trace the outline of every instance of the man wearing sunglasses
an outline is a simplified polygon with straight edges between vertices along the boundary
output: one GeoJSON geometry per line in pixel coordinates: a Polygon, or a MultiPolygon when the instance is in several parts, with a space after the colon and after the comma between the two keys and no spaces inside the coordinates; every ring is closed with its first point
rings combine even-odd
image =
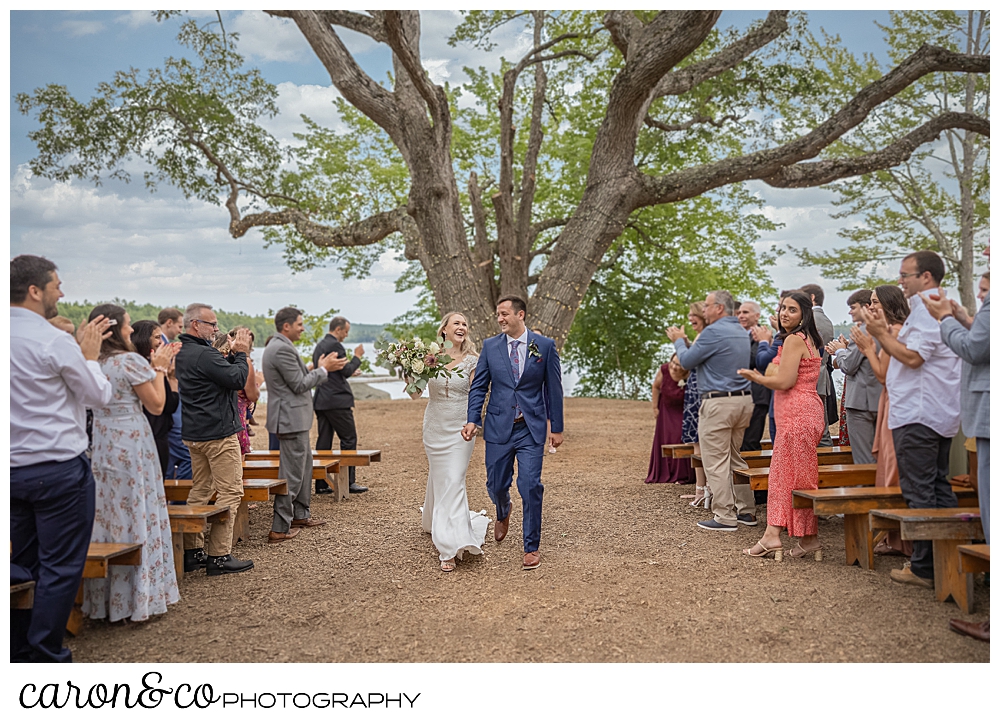
{"type": "Polygon", "coordinates": [[[242,572],[253,568],[253,561],[234,558],[231,554],[234,517],[243,495],[242,458],[237,433],[243,429],[244,421],[238,411],[237,392],[245,386],[249,371],[247,356],[251,347],[250,331],[241,327],[230,342],[231,354],[226,358],[210,343],[218,329],[216,315],[211,306],[197,303],[187,306],[183,318],[185,332],[180,335],[181,349],[174,360],[182,404],[182,440],[190,451],[192,466],[192,487],[188,497],[188,504],[207,505],[214,495],[218,506],[229,506],[232,512],[227,521],[214,523],[208,536],[207,551],[203,534],[185,533],[184,538],[184,571],[189,572],[204,568],[209,576],[242,572]]]}

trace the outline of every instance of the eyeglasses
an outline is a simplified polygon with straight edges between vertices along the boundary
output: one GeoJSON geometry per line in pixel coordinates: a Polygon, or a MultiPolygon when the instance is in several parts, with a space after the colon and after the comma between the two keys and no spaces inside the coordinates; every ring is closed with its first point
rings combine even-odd
{"type": "Polygon", "coordinates": [[[909,277],[916,277],[921,275],[921,273],[919,272],[916,272],[912,273],[900,273],[899,275],[899,279],[904,280],[909,277]]]}
{"type": "Polygon", "coordinates": [[[212,326],[215,330],[219,328],[219,326],[218,322],[210,322],[203,320],[199,319],[195,319],[196,322],[212,326]]]}

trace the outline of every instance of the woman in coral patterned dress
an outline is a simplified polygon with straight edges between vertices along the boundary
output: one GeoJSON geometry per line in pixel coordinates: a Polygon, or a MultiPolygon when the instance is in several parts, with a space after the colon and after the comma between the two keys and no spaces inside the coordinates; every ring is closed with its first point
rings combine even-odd
{"type": "Polygon", "coordinates": [[[151,615],[166,613],[168,605],[180,600],[174,569],[170,524],[157,450],[150,426],[142,411],[143,406],[155,415],[162,411],[166,397],[163,377],[176,349],[171,345],[161,346],[151,357],[152,364],[135,352],[130,340],[132,330],[128,313],[120,306],[105,303],[91,311],[90,319],[102,314],[118,323],[111,328],[111,336],[103,341],[99,363],[114,387],[113,401],[106,407],[94,409],[92,466],[96,484],[96,508],[91,542],[141,543],[141,563],[136,566],[112,566],[106,579],[84,579],[83,613],[93,619],[144,621],[151,615]]]}
{"type": "Polygon", "coordinates": [[[755,557],[763,557],[773,553],[780,561],[782,546],[780,536],[781,528],[785,528],[790,536],[800,538],[789,554],[796,558],[814,552],[817,560],[821,558],[817,519],[811,509],[792,509],[792,491],[798,489],[816,489],[818,485],[818,459],[816,449],[824,431],[825,417],[823,406],[816,391],[816,385],[820,371],[822,342],[813,319],[811,299],[800,291],[793,291],[782,297],[779,308],[779,338],[784,341],[774,362],[778,373],[765,376],[756,371],[740,369],[740,376],[775,390],[774,401],[777,436],[774,442],[768,485],[767,527],[761,541],[743,553],[755,557]]]}

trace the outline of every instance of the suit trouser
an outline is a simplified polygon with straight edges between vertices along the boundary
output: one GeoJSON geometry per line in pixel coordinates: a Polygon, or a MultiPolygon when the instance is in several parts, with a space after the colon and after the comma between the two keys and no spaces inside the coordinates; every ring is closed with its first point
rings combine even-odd
{"type": "MultiPolygon", "coordinates": [[[[318,431],[316,446],[316,450],[331,450],[334,433],[340,438],[340,449],[347,450],[357,450],[357,432],[352,408],[340,409],[315,409],[318,431]]],[[[355,485],[356,466],[349,466],[349,485],[355,485]]],[[[325,481],[319,479],[316,486],[317,490],[329,487],[325,481]]]]}
{"type": "Polygon", "coordinates": [[[850,440],[852,456],[854,464],[875,464],[877,461],[872,449],[874,442],[877,417],[877,412],[847,408],[845,411],[850,440]]]}
{"type": "MultiPolygon", "coordinates": [[[[818,446],[823,447],[833,446],[832,438],[829,431],[829,423],[827,423],[826,411],[827,395],[820,394],[820,400],[822,404],[824,424],[823,434],[818,446]]],[[[821,369],[821,373],[825,373],[825,369],[821,369]]]]}
{"type": "Polygon", "coordinates": [[[33,609],[10,611],[11,662],[72,662],[71,650],[63,646],[64,631],[80,585],[88,551],[95,512],[95,483],[87,456],[81,455],[68,461],[43,463],[10,468],[10,511],[11,581],[35,580],[33,609]]]}
{"type": "Polygon", "coordinates": [[[510,514],[512,504],[509,491],[513,480],[513,471],[515,457],[518,465],[517,488],[522,500],[522,524],[524,553],[533,552],[539,549],[544,487],[541,482],[541,474],[545,445],[535,442],[526,423],[514,424],[510,439],[506,444],[486,443],[487,489],[491,500],[496,506],[497,520],[506,519],[510,514]]]}
{"type": "MultiPolygon", "coordinates": [[[[902,494],[909,508],[921,509],[958,507],[957,498],[948,479],[951,438],[941,436],[925,425],[915,423],[896,428],[892,432],[902,494]]],[[[914,540],[911,558],[911,572],[923,578],[932,580],[934,576],[932,540],[914,540]]]]}
{"type": "Polygon", "coordinates": [[[978,494],[981,518],[987,544],[989,544],[990,536],[989,526],[990,522],[990,489],[989,485],[990,443],[990,437],[976,437],[977,454],[978,494]]]}
{"type": "MultiPolygon", "coordinates": [[[[243,497],[243,470],[241,450],[237,434],[220,439],[205,441],[183,441],[190,453],[192,468],[192,487],[188,497],[188,505],[207,505],[215,494],[217,506],[229,506],[230,514],[228,520],[211,524],[206,552],[209,556],[218,557],[231,554],[232,536],[236,514],[243,497]]],[[[201,533],[184,533],[184,550],[205,548],[205,535],[201,533]]]]}
{"type": "Polygon", "coordinates": [[[281,449],[279,469],[279,476],[287,481],[288,494],[274,496],[272,532],[288,533],[293,519],[308,519],[310,515],[312,460],[309,429],[301,432],[278,434],[281,449]]]}
{"type": "Polygon", "coordinates": [[[759,451],[763,448],[761,442],[764,430],[768,420],[769,405],[762,405],[754,404],[749,425],[744,434],[740,449],[742,451],[759,451]]]}
{"type": "Polygon", "coordinates": [[[704,399],[700,406],[698,430],[702,460],[708,485],[712,495],[712,509],[716,522],[734,527],[737,523],[737,515],[756,512],[753,491],[749,484],[734,485],[732,471],[736,469],[746,469],[749,465],[740,457],[739,450],[744,434],[751,418],[753,403],[749,395],[733,397],[721,397],[704,399]]]}

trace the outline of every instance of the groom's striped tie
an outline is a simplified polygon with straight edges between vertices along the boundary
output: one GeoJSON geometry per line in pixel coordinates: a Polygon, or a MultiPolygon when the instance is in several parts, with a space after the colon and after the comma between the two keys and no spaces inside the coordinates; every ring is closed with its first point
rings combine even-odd
{"type": "MultiPolygon", "coordinates": [[[[518,348],[520,341],[518,340],[512,340],[511,342],[510,361],[515,384],[515,388],[519,381],[520,375],[518,348]]],[[[516,402],[516,395],[515,397],[515,420],[523,416],[516,402]]]]}

